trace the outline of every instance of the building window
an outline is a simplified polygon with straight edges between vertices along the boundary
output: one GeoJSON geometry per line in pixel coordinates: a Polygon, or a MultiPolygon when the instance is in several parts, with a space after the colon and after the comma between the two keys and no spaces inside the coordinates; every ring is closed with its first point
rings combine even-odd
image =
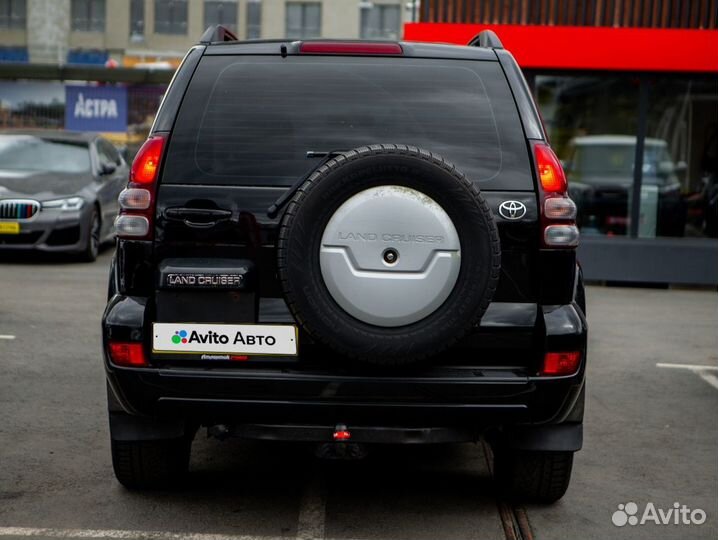
{"type": "Polygon", "coordinates": [[[261,0],[248,0],[247,4],[246,35],[247,39],[259,39],[261,36],[261,11],[262,9],[261,0]]]}
{"type": "Polygon", "coordinates": [[[0,28],[7,29],[25,29],[26,25],[26,0],[0,0],[0,28]]]}
{"type": "Polygon", "coordinates": [[[105,29],[105,0],[72,0],[71,9],[72,30],[77,31],[86,31],[103,32],[105,29]]]}
{"type": "Polygon", "coordinates": [[[237,11],[238,9],[236,1],[224,1],[208,0],[204,2],[204,26],[207,27],[214,25],[221,25],[233,31],[236,31],[237,25],[237,11]]]}
{"type": "Polygon", "coordinates": [[[187,25],[188,13],[187,0],[155,0],[154,32],[160,34],[187,34],[187,25]]]}
{"type": "Polygon", "coordinates": [[[144,40],[144,33],[145,19],[144,15],[145,11],[145,0],[131,0],[130,9],[130,39],[135,42],[144,40]]]}
{"type": "Polygon", "coordinates": [[[286,37],[292,39],[303,39],[320,37],[321,33],[321,4],[314,2],[288,2],[286,5],[286,37]]]}
{"type": "Polygon", "coordinates": [[[360,34],[362,39],[390,39],[394,40],[399,39],[401,30],[401,8],[399,4],[373,4],[365,7],[361,6],[361,30],[360,34]]]}

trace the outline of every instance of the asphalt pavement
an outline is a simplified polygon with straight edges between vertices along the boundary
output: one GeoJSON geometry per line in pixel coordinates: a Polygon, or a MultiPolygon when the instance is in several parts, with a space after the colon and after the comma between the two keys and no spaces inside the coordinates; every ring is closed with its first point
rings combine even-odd
{"type": "Polygon", "coordinates": [[[554,506],[513,507],[495,498],[489,460],[481,444],[376,449],[364,461],[338,462],[317,460],[305,445],[207,440],[200,431],[194,445],[188,486],[173,492],[133,493],[122,488],[113,477],[110,463],[104,379],[100,355],[100,318],[104,305],[110,252],[91,265],[61,259],[1,257],[0,262],[0,538],[144,538],[148,540],[206,540],[298,538],[359,539],[619,539],[718,538],[718,295],[713,291],[589,287],[588,296],[590,333],[587,408],[584,448],[575,459],[573,480],[566,496],[554,506]],[[650,506],[666,515],[677,504],[705,512],[704,524],[669,524],[641,520],[650,506]]]}

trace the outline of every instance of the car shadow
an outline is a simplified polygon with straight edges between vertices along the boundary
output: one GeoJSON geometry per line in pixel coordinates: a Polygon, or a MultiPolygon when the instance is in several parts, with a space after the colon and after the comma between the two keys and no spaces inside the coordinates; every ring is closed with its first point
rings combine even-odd
{"type": "MultiPolygon", "coordinates": [[[[44,252],[32,250],[4,250],[0,249],[0,264],[23,264],[46,265],[69,264],[87,264],[84,260],[83,262],[78,254],[59,252],[44,252]]],[[[101,246],[98,257],[102,257],[106,252],[114,250],[114,243],[101,246]]]]}
{"type": "Polygon", "coordinates": [[[308,493],[321,492],[328,538],[371,538],[375,537],[416,538],[442,530],[450,537],[463,537],[471,528],[482,527],[489,521],[493,530],[499,528],[493,484],[480,445],[379,445],[369,447],[367,457],[356,460],[338,460],[315,457],[315,444],[207,439],[199,432],[194,444],[190,473],[181,487],[171,491],[132,493],[133,506],[162,504],[165,508],[177,505],[181,507],[192,501],[192,513],[203,511],[203,520],[223,519],[223,524],[236,534],[294,534],[308,493]],[[373,529],[381,523],[381,532],[373,529]]]}

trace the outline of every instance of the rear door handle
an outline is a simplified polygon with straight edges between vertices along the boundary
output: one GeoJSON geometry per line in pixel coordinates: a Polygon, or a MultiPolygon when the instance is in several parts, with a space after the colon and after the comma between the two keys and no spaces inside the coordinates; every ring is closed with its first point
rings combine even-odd
{"type": "Polygon", "coordinates": [[[181,222],[188,227],[195,228],[210,228],[216,226],[218,223],[231,220],[232,216],[232,212],[228,210],[218,209],[188,208],[176,207],[167,209],[163,212],[163,216],[169,221],[181,222]]]}

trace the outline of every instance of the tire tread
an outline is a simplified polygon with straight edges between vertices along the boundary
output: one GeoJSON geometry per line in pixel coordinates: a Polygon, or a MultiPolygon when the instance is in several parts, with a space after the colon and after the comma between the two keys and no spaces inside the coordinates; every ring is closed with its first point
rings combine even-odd
{"type": "Polygon", "coordinates": [[[573,460],[573,452],[565,451],[527,451],[505,450],[497,455],[495,459],[495,478],[503,495],[509,499],[524,502],[534,502],[548,504],[559,500],[566,492],[570,482],[573,460]]]}
{"type": "Polygon", "coordinates": [[[178,484],[187,472],[189,464],[191,442],[184,438],[174,439],[139,441],[127,441],[111,440],[112,463],[115,475],[118,481],[128,489],[154,489],[169,488],[178,484]]]}

